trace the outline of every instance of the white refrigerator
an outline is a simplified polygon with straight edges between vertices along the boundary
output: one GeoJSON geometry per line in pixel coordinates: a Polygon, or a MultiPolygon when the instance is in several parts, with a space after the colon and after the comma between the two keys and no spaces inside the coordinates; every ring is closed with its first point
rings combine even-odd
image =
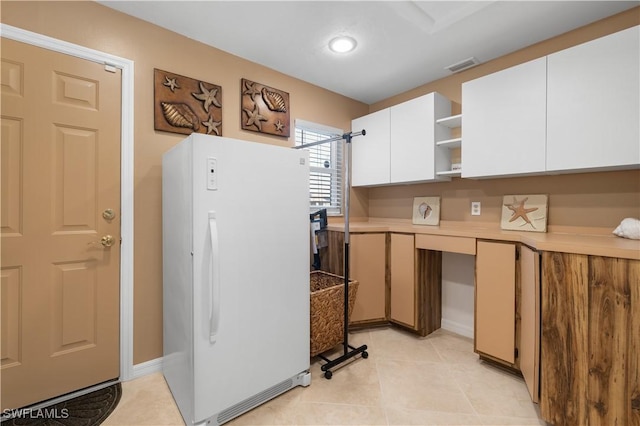
{"type": "Polygon", "coordinates": [[[222,424],[298,385],[307,386],[310,382],[309,280],[310,246],[308,190],[308,153],[290,148],[198,134],[193,134],[164,154],[162,164],[163,242],[163,374],[186,424],[222,424]]]}

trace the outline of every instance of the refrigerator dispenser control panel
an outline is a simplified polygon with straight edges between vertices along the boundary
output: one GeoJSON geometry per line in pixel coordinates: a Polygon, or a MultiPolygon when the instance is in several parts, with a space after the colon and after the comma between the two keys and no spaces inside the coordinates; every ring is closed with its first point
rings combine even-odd
{"type": "Polygon", "coordinates": [[[217,190],[217,159],[210,156],[207,160],[207,190],[217,190]]]}

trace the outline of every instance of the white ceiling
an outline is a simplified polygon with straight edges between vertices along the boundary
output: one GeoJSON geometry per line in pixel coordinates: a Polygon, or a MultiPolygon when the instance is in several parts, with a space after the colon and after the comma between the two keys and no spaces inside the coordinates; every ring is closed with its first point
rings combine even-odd
{"type": "Polygon", "coordinates": [[[371,104],[451,74],[445,67],[473,56],[484,62],[639,5],[640,1],[310,1],[148,1],[98,1],[104,5],[155,24],[230,53],[351,98],[371,104]],[[337,35],[350,35],[358,41],[358,47],[350,54],[333,54],[327,47],[328,41],[337,35]]]}

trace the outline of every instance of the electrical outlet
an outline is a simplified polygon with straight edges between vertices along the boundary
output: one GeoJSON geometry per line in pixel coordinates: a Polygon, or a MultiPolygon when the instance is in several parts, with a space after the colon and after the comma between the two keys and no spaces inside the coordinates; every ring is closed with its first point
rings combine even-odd
{"type": "Polygon", "coordinates": [[[479,216],[481,213],[481,202],[475,201],[476,202],[471,202],[471,215],[475,216],[479,216]]]}

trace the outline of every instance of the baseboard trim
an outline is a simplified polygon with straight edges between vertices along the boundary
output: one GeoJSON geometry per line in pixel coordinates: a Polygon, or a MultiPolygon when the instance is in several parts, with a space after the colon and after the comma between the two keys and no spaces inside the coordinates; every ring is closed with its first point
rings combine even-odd
{"type": "Polygon", "coordinates": [[[162,371],[162,362],[163,358],[161,357],[155,359],[144,362],[133,366],[133,373],[130,379],[134,379],[138,378],[154,373],[162,371]]]}
{"type": "Polygon", "coordinates": [[[442,318],[441,323],[441,328],[466,337],[473,339],[474,337],[474,331],[473,327],[453,321],[442,318]]]}

